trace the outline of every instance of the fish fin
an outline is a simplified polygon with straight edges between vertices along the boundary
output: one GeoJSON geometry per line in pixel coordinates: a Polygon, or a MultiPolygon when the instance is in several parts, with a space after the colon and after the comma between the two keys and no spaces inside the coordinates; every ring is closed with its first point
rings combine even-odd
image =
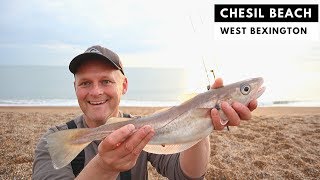
{"type": "Polygon", "coordinates": [[[132,120],[132,118],[128,118],[116,117],[111,117],[113,118],[109,118],[106,123],[107,124],[111,124],[120,122],[132,120]]]}
{"type": "MultiPolygon", "coordinates": [[[[212,108],[198,108],[194,110],[193,111],[192,116],[199,117],[210,117],[210,112],[212,108]]],[[[229,120],[220,107],[221,106],[217,106],[214,108],[218,109],[218,111],[220,118],[220,122],[222,125],[226,125],[227,124],[229,120]]]]}
{"type": "Polygon", "coordinates": [[[192,109],[192,113],[190,113],[190,116],[198,119],[200,117],[210,117],[210,112],[212,108],[197,108],[193,110],[192,109]]]}
{"type": "MultiPolygon", "coordinates": [[[[197,117],[210,117],[210,112],[212,108],[198,108],[193,111],[192,116],[197,117]]],[[[222,125],[226,125],[227,124],[229,120],[222,110],[223,109],[215,107],[219,110],[218,111],[220,118],[220,122],[222,125]]]]}
{"type": "Polygon", "coordinates": [[[91,141],[89,142],[76,142],[75,140],[80,138],[81,136],[90,132],[89,129],[73,129],[69,130],[59,131],[48,135],[45,139],[47,143],[46,147],[47,147],[51,157],[53,165],[55,169],[59,169],[65,166],[71,162],[91,141]]]}
{"type": "Polygon", "coordinates": [[[225,125],[229,122],[229,120],[222,110],[217,111],[219,112],[220,119],[220,123],[224,126],[225,125]]]}
{"type": "Polygon", "coordinates": [[[178,153],[190,148],[191,147],[200,141],[201,140],[196,140],[198,141],[187,142],[189,143],[177,144],[165,144],[159,145],[147,144],[144,148],[143,150],[150,153],[159,154],[171,154],[178,153]]]}

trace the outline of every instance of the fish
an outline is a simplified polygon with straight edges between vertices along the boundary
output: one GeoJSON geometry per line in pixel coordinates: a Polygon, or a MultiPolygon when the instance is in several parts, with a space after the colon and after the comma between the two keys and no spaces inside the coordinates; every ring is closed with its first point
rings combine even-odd
{"type": "Polygon", "coordinates": [[[217,108],[221,119],[221,123],[225,125],[228,121],[221,108],[221,102],[224,101],[230,104],[236,101],[246,105],[252,100],[261,96],[265,90],[262,77],[258,77],[237,82],[215,89],[211,89],[205,92],[201,93],[177,106],[174,106],[147,116],[130,118],[119,118],[115,117],[108,119],[106,124],[100,126],[95,128],[82,128],[59,131],[48,135],[45,139],[47,143],[47,147],[55,170],[61,168],[68,164],[89,144],[93,141],[103,139],[116,130],[128,124],[133,124],[137,130],[145,125],[150,125],[156,133],[143,150],[147,152],[158,154],[171,154],[181,152],[191,147],[212,133],[214,129],[210,115],[211,108],[217,108]]]}

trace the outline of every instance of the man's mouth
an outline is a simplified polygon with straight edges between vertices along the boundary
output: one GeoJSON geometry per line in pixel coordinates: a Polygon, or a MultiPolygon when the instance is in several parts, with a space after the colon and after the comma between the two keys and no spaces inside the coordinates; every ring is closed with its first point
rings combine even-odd
{"type": "Polygon", "coordinates": [[[94,105],[99,105],[103,104],[107,102],[107,100],[102,100],[104,101],[88,101],[89,104],[94,105]]]}

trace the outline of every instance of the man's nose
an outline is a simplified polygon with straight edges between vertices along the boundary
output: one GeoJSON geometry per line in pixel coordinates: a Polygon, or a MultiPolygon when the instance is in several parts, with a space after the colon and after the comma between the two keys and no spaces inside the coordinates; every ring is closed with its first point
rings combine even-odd
{"type": "Polygon", "coordinates": [[[101,86],[98,84],[94,84],[90,92],[91,95],[96,96],[103,94],[103,90],[101,86]]]}

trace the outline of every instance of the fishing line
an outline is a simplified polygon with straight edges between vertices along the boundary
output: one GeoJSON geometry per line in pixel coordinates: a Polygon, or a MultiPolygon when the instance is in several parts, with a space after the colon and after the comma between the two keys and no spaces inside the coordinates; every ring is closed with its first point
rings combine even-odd
{"type": "MultiPolygon", "coordinates": [[[[206,66],[205,59],[204,55],[201,56],[203,65],[207,79],[208,83],[207,88],[207,90],[210,90],[211,84],[210,79],[208,73],[209,72],[206,66]]],[[[196,29],[192,20],[191,15],[189,15],[189,20],[191,24],[193,31],[196,35],[196,32],[197,34],[196,29]]],[[[217,79],[216,78],[215,74],[213,69],[210,70],[210,71],[213,75],[213,80],[217,79]]],[[[204,24],[203,21],[202,17],[200,15],[199,17],[202,25],[204,24]]]]}
{"type": "MultiPolygon", "coordinates": [[[[204,55],[202,55],[202,61],[205,72],[207,79],[208,82],[207,89],[208,90],[212,89],[211,88],[211,84],[210,79],[208,73],[207,67],[206,67],[204,55]]],[[[189,15],[189,19],[194,32],[195,33],[196,33],[196,29],[192,21],[191,15],[189,15]]],[[[210,72],[212,73],[213,77],[213,81],[217,80],[216,79],[216,77],[213,69],[211,69],[210,72]]],[[[202,17],[200,15],[199,17],[202,25],[204,24],[203,21],[202,17]]],[[[226,126],[228,131],[230,131],[229,126],[226,126]]]]}

